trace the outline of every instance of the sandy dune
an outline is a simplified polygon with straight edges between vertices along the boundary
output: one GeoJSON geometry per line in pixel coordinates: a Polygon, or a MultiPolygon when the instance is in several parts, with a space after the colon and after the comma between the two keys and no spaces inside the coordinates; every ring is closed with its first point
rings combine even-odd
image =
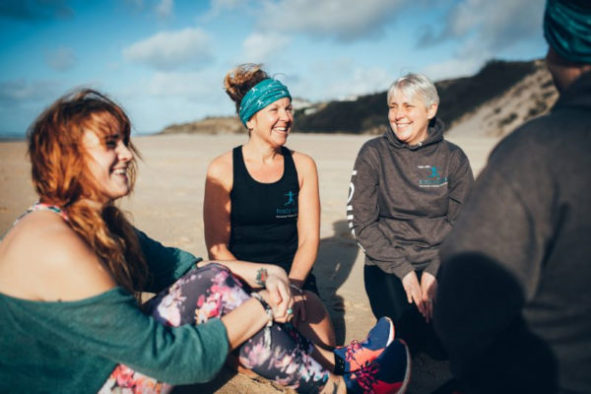
{"type": "MultiPolygon", "coordinates": [[[[132,215],[134,223],[153,237],[167,244],[186,249],[199,256],[206,256],[203,238],[202,205],[205,174],[209,161],[216,156],[246,141],[246,137],[241,135],[165,135],[134,138],[135,142],[143,156],[135,192],[131,197],[122,202],[122,207],[132,215]]],[[[363,258],[354,241],[349,237],[345,216],[345,208],[350,174],[358,149],[372,136],[293,134],[288,145],[292,149],[304,152],[316,159],[319,172],[322,210],[321,225],[321,244],[315,270],[322,296],[330,310],[336,326],[338,340],[343,343],[355,338],[361,339],[374,322],[364,290],[362,274],[363,258]]],[[[35,195],[30,184],[29,166],[25,155],[26,147],[24,142],[1,142],[0,147],[0,231],[4,232],[18,215],[34,202],[35,195]]],[[[425,356],[415,358],[410,393],[429,393],[450,376],[446,363],[434,361],[425,356]]],[[[216,381],[206,386],[176,389],[177,392],[275,392],[281,390],[267,383],[254,382],[247,378],[224,371],[216,381]]],[[[484,137],[471,138],[453,134],[451,140],[462,147],[470,158],[475,174],[484,166],[488,154],[499,139],[484,137]]]]}

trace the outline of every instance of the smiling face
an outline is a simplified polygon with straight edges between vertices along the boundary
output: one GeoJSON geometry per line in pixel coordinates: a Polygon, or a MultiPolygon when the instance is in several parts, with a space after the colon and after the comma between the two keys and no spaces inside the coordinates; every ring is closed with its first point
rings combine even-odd
{"type": "Polygon", "coordinates": [[[418,92],[411,96],[405,94],[402,90],[398,89],[390,95],[388,105],[389,109],[388,116],[389,123],[397,138],[409,145],[416,145],[425,140],[428,135],[428,126],[429,122],[435,115],[437,111],[437,104],[432,104],[428,107],[425,106],[424,101],[418,92]]]}
{"type": "Polygon", "coordinates": [[[274,146],[281,146],[285,144],[293,123],[293,111],[291,101],[288,97],[284,97],[270,104],[259,111],[247,122],[247,126],[250,131],[251,138],[261,139],[274,146]]]}
{"type": "Polygon", "coordinates": [[[131,184],[128,173],[128,170],[133,159],[133,154],[128,145],[128,142],[120,132],[117,132],[101,135],[92,130],[86,129],[83,133],[81,143],[86,153],[86,163],[89,174],[89,178],[91,178],[99,195],[100,202],[108,202],[127,195],[131,190],[131,184]]]}

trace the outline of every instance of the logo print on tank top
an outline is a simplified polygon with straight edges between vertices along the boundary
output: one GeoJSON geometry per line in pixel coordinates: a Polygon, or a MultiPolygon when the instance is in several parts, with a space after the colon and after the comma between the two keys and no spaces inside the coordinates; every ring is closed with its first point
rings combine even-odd
{"type": "Polygon", "coordinates": [[[290,190],[283,195],[287,198],[283,204],[283,207],[279,208],[276,208],[276,218],[290,218],[297,217],[298,211],[296,203],[297,194],[290,190]]]}

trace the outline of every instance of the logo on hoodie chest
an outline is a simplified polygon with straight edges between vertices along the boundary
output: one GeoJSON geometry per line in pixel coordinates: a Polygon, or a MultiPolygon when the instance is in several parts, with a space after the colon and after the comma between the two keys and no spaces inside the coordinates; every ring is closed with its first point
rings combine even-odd
{"type": "Polygon", "coordinates": [[[436,166],[428,165],[421,165],[417,166],[421,171],[421,177],[418,182],[420,187],[441,187],[448,184],[448,178],[441,175],[438,168],[436,166]]]}

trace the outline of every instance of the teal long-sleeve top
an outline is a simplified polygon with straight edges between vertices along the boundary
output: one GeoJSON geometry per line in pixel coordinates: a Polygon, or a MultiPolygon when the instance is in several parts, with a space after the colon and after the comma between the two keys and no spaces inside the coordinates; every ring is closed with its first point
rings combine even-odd
{"type": "MultiPolygon", "coordinates": [[[[211,380],[223,366],[229,347],[225,327],[220,319],[212,319],[204,325],[172,327],[164,326],[140,310],[134,297],[122,288],[117,287],[99,295],[77,301],[59,302],[43,302],[20,299],[0,294],[0,392],[52,392],[75,393],[96,392],[101,388],[116,365],[124,364],[141,373],[172,384],[186,384],[211,380]]],[[[163,289],[194,266],[199,259],[187,252],[174,248],[167,248],[138,231],[140,242],[153,278],[146,291],[156,292],[163,289]]]]}

